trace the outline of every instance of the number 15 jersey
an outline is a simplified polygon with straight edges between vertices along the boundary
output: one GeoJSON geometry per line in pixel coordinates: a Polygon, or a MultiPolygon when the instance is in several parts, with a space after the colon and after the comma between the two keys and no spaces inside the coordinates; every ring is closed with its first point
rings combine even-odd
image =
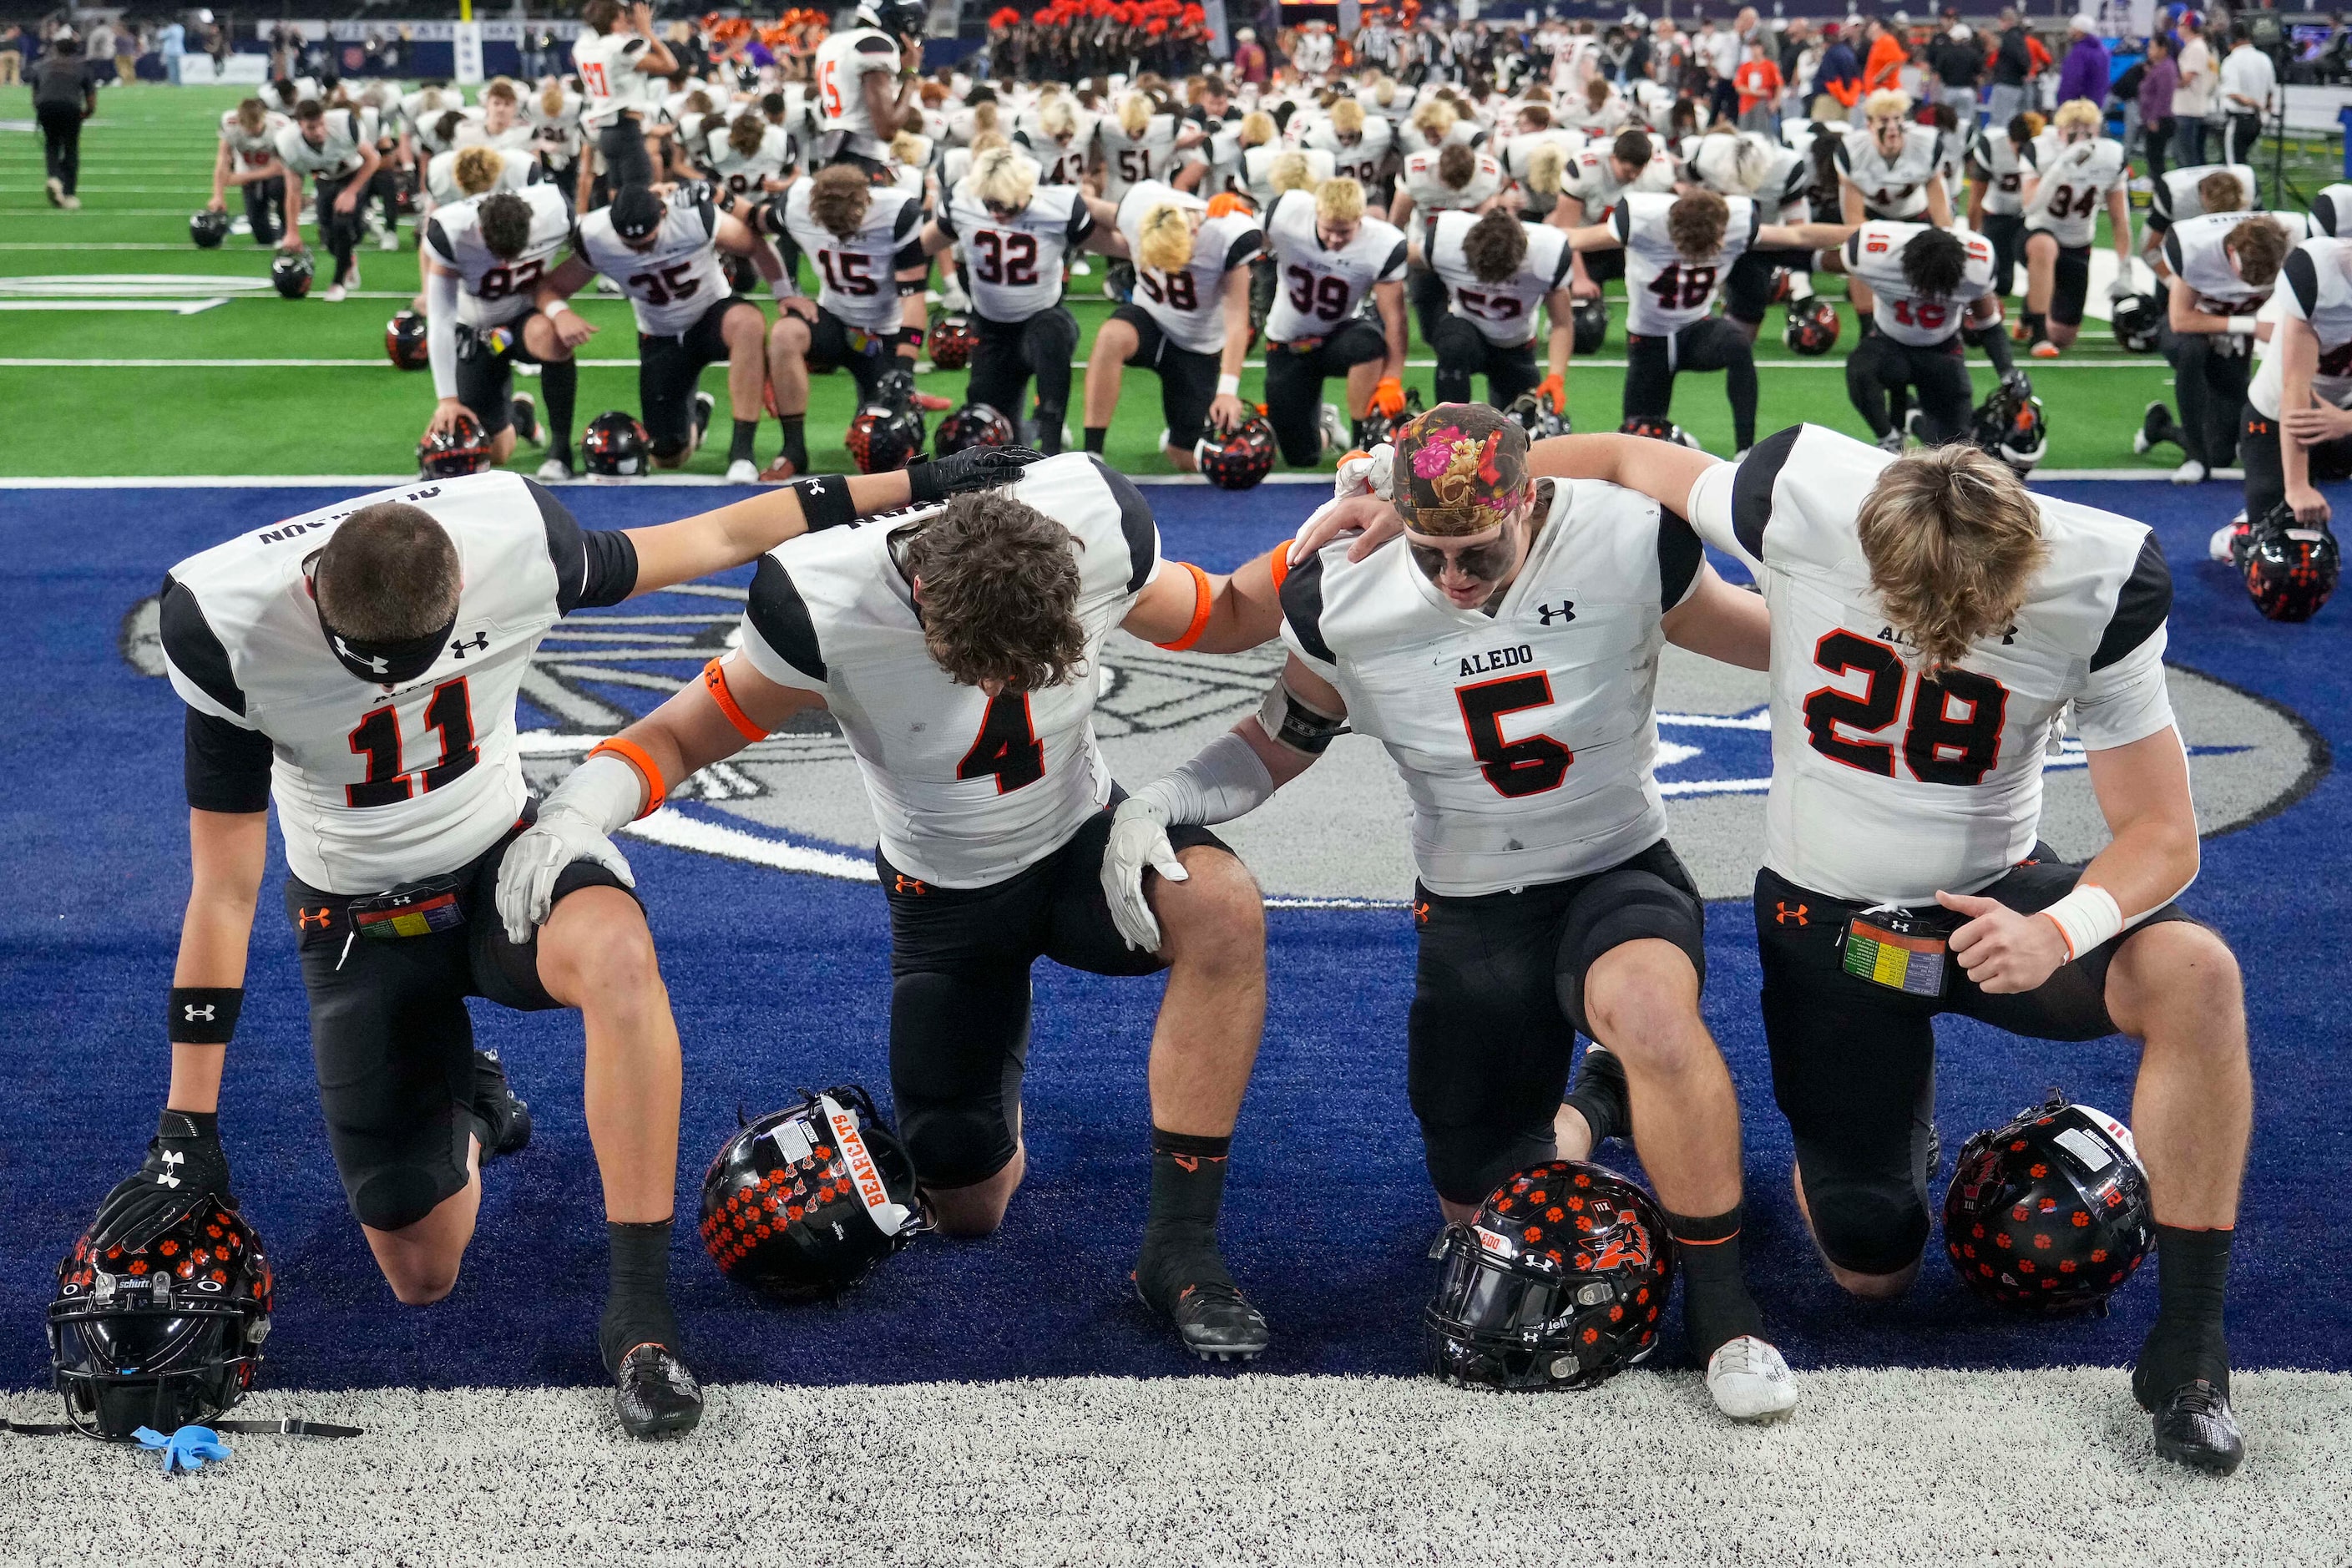
{"type": "Polygon", "coordinates": [[[1711,467],[1691,491],[1691,522],[1702,538],[1753,567],[1771,609],[1771,766],[1765,865],[1801,888],[1863,904],[1933,905],[1936,891],[1976,892],[2031,854],[2038,834],[2046,745],[2070,701],[2083,744],[2094,750],[2119,748],[2172,725],[2162,658],[2172,588],[2162,553],[2146,524],[2037,493],[2046,559],[2010,626],[1980,641],[1960,666],[1927,678],[1882,609],[1857,538],[1856,513],[1892,458],[1874,447],[1815,426],[1798,426],[1760,441],[1742,462],[1711,467]]]}

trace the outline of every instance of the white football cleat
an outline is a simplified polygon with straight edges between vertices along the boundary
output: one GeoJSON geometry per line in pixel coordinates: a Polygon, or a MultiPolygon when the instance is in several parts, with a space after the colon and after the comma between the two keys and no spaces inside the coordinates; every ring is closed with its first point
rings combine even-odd
{"type": "Polygon", "coordinates": [[[543,484],[571,483],[578,477],[571,465],[562,456],[551,456],[543,461],[537,472],[537,479],[543,484]]]}
{"type": "Polygon", "coordinates": [[[727,483],[750,485],[759,482],[760,471],[756,465],[748,459],[738,458],[731,461],[726,472],[725,479],[727,483]]]}
{"type": "Polygon", "coordinates": [[[336,284],[330,287],[322,297],[325,303],[341,303],[347,297],[347,287],[341,284],[336,284]]]}
{"type": "Polygon", "coordinates": [[[379,251],[389,252],[397,251],[401,246],[397,234],[392,230],[386,229],[381,235],[379,240],[379,251]]]}
{"type": "Polygon", "coordinates": [[[1337,405],[1326,403],[1321,405],[1320,424],[1327,450],[1334,454],[1343,454],[1350,448],[1349,432],[1337,405]]]}
{"type": "Polygon", "coordinates": [[[1741,1422],[1759,1423],[1785,1419],[1797,1404],[1798,1390],[1792,1374],[1775,1347],[1751,1335],[1742,1335],[1727,1342],[1711,1355],[1706,1373],[1706,1384],[1719,1409],[1728,1417],[1741,1422]]]}
{"type": "Polygon", "coordinates": [[[2248,528],[2246,514],[2242,510],[2232,520],[2215,531],[2209,540],[2209,558],[2217,563],[2234,563],[2233,542],[2248,528]]]}
{"type": "Polygon", "coordinates": [[[2169,478],[2172,483],[2184,486],[2202,483],[2209,477],[2206,466],[2197,459],[2191,458],[2184,460],[2169,478]]]}

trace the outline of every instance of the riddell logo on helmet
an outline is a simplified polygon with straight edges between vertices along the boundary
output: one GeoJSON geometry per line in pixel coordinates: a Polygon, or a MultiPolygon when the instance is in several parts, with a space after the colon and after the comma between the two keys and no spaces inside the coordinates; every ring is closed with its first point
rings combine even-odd
{"type": "Polygon", "coordinates": [[[854,1116],[843,1110],[833,1110],[828,1117],[842,1153],[844,1164],[856,1184],[862,1203],[868,1210],[883,1207],[891,1202],[886,1186],[867,1148],[854,1116]]]}

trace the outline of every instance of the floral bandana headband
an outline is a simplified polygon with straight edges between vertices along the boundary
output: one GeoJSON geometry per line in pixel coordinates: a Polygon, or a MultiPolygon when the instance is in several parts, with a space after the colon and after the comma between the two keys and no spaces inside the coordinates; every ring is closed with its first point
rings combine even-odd
{"type": "Polygon", "coordinates": [[[1431,537],[1465,536],[1482,532],[1502,524],[1521,504],[1527,486],[1528,437],[1519,424],[1489,405],[1447,404],[1427,411],[1394,434],[1394,502],[1408,529],[1431,537]]]}

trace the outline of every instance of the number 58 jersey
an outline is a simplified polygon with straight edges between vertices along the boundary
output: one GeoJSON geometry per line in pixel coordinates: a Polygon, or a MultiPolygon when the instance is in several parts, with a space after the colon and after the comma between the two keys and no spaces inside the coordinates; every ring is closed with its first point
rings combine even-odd
{"type": "Polygon", "coordinates": [[[2046,559],[2011,625],[1979,643],[1959,666],[1927,677],[1882,609],[1857,538],[1856,513],[1892,458],[1872,446],[1815,426],[1798,426],[1764,439],[1740,463],[1711,467],[1691,491],[1691,522],[1702,538],[1753,567],[1770,607],[1772,773],[1768,803],[1766,866],[1802,889],[1864,904],[1933,905],[1937,890],[1976,892],[2031,854],[2038,834],[2047,743],[2070,701],[2083,745],[2099,751],[2138,742],[2173,724],[2162,660],[2172,587],[2161,552],[2146,524],[2037,493],[2046,559]]]}
{"type": "Polygon", "coordinates": [[[1657,744],[1654,697],[1664,616],[1696,585],[1704,554],[1690,526],[1639,494],[1598,481],[1555,481],[1527,562],[1494,616],[1453,606],[1395,541],[1351,564],[1345,539],[1290,570],[1281,588],[1285,641],[1292,653],[1341,692],[1351,729],[1381,741],[1402,777],[1413,805],[1412,848],[1421,884],[1440,895],[1470,896],[1580,877],[1609,868],[1665,837],[1665,813],[1653,775],[1657,744]]]}
{"type": "Polygon", "coordinates": [[[884,856],[903,876],[941,888],[977,888],[1002,881],[1055,850],[1108,800],[1112,781],[1091,729],[1104,641],[1160,569],[1159,539],[1151,513],[1132,482],[1089,454],[1073,452],[1030,465],[1012,493],[1068,531],[1081,579],[1076,611],[1086,630],[1085,662],[1063,686],[991,695],[954,682],[933,658],[893,541],[933,513],[902,511],[790,541],[761,560],[749,596],[741,641],[752,666],[773,681],[821,696],[846,738],[866,787],[884,856]]]}

